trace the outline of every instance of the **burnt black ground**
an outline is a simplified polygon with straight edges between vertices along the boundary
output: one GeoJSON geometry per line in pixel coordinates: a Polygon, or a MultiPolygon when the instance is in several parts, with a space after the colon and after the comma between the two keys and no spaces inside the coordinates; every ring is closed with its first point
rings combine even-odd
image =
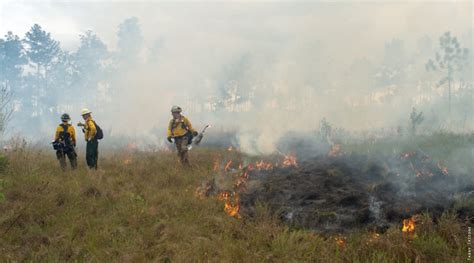
{"type": "Polygon", "coordinates": [[[382,232],[392,224],[398,224],[404,219],[418,213],[429,212],[436,220],[444,211],[455,210],[464,218],[473,217],[473,207],[454,207],[457,195],[473,195],[474,185],[463,175],[444,174],[438,165],[421,153],[413,153],[408,156],[399,156],[383,160],[373,160],[365,156],[355,155],[336,157],[321,156],[306,160],[296,167],[275,169],[266,171],[252,171],[245,187],[240,192],[241,213],[251,217],[254,213],[255,204],[260,203],[266,205],[286,223],[297,228],[311,229],[323,233],[341,233],[363,228],[367,228],[382,232]]]}

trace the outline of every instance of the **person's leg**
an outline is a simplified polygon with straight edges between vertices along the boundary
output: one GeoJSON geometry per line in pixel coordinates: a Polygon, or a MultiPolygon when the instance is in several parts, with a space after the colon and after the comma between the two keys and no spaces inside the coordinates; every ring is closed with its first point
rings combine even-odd
{"type": "Polygon", "coordinates": [[[187,149],[188,143],[188,139],[187,137],[183,137],[183,139],[181,141],[181,152],[180,159],[182,164],[185,165],[189,165],[188,154],[188,147],[187,149]]]}
{"type": "Polygon", "coordinates": [[[94,156],[93,158],[94,152],[93,145],[92,141],[87,141],[86,146],[86,162],[89,168],[93,168],[94,162],[94,156]]]}
{"type": "Polygon", "coordinates": [[[73,150],[68,153],[68,157],[71,165],[71,167],[73,170],[77,168],[77,155],[75,151],[73,150]]]}
{"type": "Polygon", "coordinates": [[[94,141],[94,166],[96,170],[98,167],[98,161],[99,153],[98,149],[99,143],[97,139],[92,140],[94,141]]]}
{"type": "Polygon", "coordinates": [[[181,138],[175,138],[175,143],[177,151],[177,154],[181,162],[181,138]]]}
{"type": "Polygon", "coordinates": [[[61,169],[64,171],[66,169],[66,165],[65,154],[61,151],[56,151],[56,155],[58,160],[59,160],[61,169]]]}

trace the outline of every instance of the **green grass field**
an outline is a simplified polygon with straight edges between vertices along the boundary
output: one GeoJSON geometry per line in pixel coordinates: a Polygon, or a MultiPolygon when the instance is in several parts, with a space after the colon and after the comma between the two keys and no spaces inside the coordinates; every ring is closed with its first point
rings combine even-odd
{"type": "MultiPolygon", "coordinates": [[[[195,192],[202,182],[213,177],[213,162],[223,151],[208,149],[196,149],[191,152],[192,169],[181,168],[174,154],[169,152],[146,153],[142,152],[101,153],[98,172],[86,170],[82,153],[79,157],[80,168],[75,171],[62,172],[53,152],[48,150],[20,149],[8,154],[8,163],[0,174],[1,190],[5,197],[0,203],[0,261],[39,261],[144,262],[155,261],[188,262],[192,261],[205,262],[465,262],[468,256],[467,224],[456,218],[455,214],[448,212],[435,224],[429,215],[422,215],[413,235],[402,233],[402,222],[380,235],[365,230],[345,236],[323,236],[307,230],[289,228],[281,223],[261,204],[255,217],[238,219],[227,215],[224,211],[222,202],[213,197],[201,198],[195,192]]],[[[365,152],[361,145],[346,145],[346,150],[365,152]]],[[[426,140],[421,140],[425,146],[431,144],[426,140]]],[[[372,147],[380,149],[388,147],[377,145],[372,147]]]]}

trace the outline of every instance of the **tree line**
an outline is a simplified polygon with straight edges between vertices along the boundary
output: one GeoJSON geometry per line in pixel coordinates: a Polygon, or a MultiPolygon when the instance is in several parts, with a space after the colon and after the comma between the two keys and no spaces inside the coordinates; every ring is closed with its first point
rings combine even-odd
{"type": "MultiPolygon", "coordinates": [[[[89,30],[79,35],[79,47],[73,52],[62,49],[60,42],[54,39],[51,34],[36,23],[21,37],[9,31],[0,41],[0,132],[3,132],[10,119],[14,116],[14,122],[16,127],[40,127],[45,119],[55,120],[60,113],[85,106],[76,103],[87,102],[89,107],[99,108],[109,101],[113,101],[113,96],[118,93],[117,73],[125,71],[140,60],[139,56],[143,46],[143,38],[138,19],[134,17],[124,20],[117,28],[117,49],[112,51],[93,31],[89,30]]],[[[472,55],[451,32],[447,32],[440,36],[438,45],[433,47],[429,38],[419,38],[417,53],[408,55],[402,40],[395,39],[386,43],[384,56],[377,65],[366,59],[355,60],[349,70],[349,74],[341,74],[340,82],[347,86],[361,87],[373,90],[393,86],[401,86],[413,89],[421,79],[428,87],[430,78],[436,80],[435,86],[441,89],[445,88],[448,94],[446,103],[451,112],[452,104],[467,105],[468,112],[472,114],[472,55]],[[423,80],[420,71],[411,69],[414,64],[417,68],[423,64],[423,70],[427,75],[427,81],[423,80]],[[465,91],[468,96],[463,95],[453,99],[453,89],[465,91]]],[[[254,59],[251,53],[243,53],[242,57],[237,57],[227,63],[217,75],[218,97],[201,103],[208,103],[213,111],[223,108],[233,112],[237,105],[261,96],[257,87],[252,65],[254,59]]],[[[326,84],[319,81],[325,76],[315,77],[309,80],[308,85],[321,88],[326,84]]],[[[156,58],[157,48],[151,47],[151,59],[156,58]]]]}
{"type": "MultiPolygon", "coordinates": [[[[56,118],[57,114],[72,108],[80,101],[90,101],[95,96],[102,85],[109,85],[111,75],[129,62],[137,59],[142,39],[138,18],[130,18],[123,21],[118,28],[118,48],[115,52],[110,51],[106,44],[91,30],[79,35],[80,43],[78,49],[72,52],[62,49],[60,42],[56,40],[38,24],[34,24],[22,38],[10,31],[0,41],[0,87],[1,91],[0,102],[0,131],[4,131],[5,126],[14,113],[15,124],[21,127],[39,126],[45,118],[56,118]]],[[[95,103],[102,103],[96,99],[95,103]]]]}

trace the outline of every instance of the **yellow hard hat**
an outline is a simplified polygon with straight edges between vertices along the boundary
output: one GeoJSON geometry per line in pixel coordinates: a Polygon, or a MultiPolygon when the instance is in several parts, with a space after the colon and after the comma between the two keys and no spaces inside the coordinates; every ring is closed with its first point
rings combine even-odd
{"type": "Polygon", "coordinates": [[[85,108],[83,110],[82,108],[81,115],[84,115],[92,113],[89,109],[85,108]]]}

